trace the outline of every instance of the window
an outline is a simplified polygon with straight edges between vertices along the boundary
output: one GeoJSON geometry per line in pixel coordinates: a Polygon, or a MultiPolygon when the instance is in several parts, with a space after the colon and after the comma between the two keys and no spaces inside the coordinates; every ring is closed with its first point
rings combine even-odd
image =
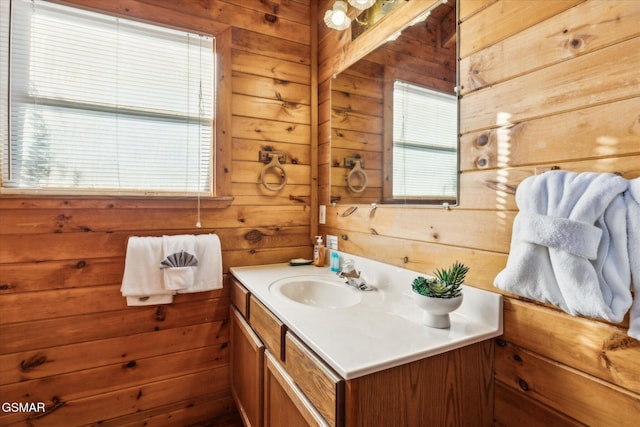
{"type": "MultiPolygon", "coordinates": [[[[10,102],[3,98],[2,131],[2,186],[6,188],[47,190],[66,193],[72,192],[122,194],[210,195],[212,186],[214,94],[214,40],[212,36],[196,34],[96,13],[39,0],[12,0],[10,29],[6,23],[2,25],[2,54],[9,58],[10,70],[2,69],[3,75],[9,74],[10,102]]],[[[2,2],[0,15],[7,16],[8,2],[2,2]]]]}
{"type": "Polygon", "coordinates": [[[435,202],[455,201],[457,196],[457,150],[458,128],[457,97],[400,81],[395,81],[393,91],[393,173],[392,198],[397,199],[429,199],[435,202]]]}

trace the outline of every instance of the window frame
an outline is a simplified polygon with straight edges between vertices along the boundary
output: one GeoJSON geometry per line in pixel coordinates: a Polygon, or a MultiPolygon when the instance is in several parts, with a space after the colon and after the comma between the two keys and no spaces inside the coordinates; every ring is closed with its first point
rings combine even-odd
{"type": "MultiPolygon", "coordinates": [[[[90,8],[78,3],[82,0],[73,0],[63,3],[68,6],[165,27],[189,32],[210,34],[214,39],[215,67],[213,71],[215,96],[213,100],[213,116],[211,146],[211,180],[209,194],[177,194],[169,192],[147,192],[143,189],[132,192],[113,190],[75,189],[45,189],[4,187],[0,173],[0,195],[5,195],[85,197],[122,197],[134,199],[163,198],[198,199],[219,201],[226,206],[232,202],[231,191],[231,139],[228,131],[231,121],[231,110],[227,107],[231,99],[231,87],[230,83],[231,69],[231,29],[230,25],[187,19],[170,20],[171,16],[154,14],[158,19],[150,20],[144,9],[133,8],[108,2],[101,8],[90,8]]],[[[4,128],[0,134],[6,144],[10,135],[10,118],[9,114],[11,93],[7,91],[8,96],[2,100],[3,105],[2,126],[4,128]]],[[[2,87],[9,89],[8,71],[2,75],[2,87]]]]}

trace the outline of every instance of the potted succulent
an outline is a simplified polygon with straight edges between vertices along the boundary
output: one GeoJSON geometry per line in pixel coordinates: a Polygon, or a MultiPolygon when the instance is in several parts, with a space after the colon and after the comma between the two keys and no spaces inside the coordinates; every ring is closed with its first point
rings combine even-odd
{"type": "Polygon", "coordinates": [[[463,297],[461,287],[469,268],[460,262],[456,262],[447,269],[439,269],[434,272],[434,277],[427,278],[420,276],[413,280],[412,284],[413,296],[416,303],[424,310],[423,317],[423,321],[425,325],[437,328],[450,328],[450,322],[449,313],[455,310],[461,305],[463,297]]]}

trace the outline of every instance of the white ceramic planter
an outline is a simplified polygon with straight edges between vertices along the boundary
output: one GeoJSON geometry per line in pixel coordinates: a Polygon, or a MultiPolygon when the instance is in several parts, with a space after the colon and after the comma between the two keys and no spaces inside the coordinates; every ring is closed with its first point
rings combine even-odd
{"type": "Polygon", "coordinates": [[[453,298],[437,298],[425,296],[412,291],[413,298],[417,305],[424,310],[422,319],[424,324],[431,327],[442,329],[450,328],[451,324],[449,314],[459,308],[463,300],[463,295],[453,298]]]}

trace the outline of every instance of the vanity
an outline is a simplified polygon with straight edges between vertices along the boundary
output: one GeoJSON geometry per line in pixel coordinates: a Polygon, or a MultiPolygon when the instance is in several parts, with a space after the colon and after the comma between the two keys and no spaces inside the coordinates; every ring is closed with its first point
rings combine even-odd
{"type": "Polygon", "coordinates": [[[465,285],[463,305],[451,315],[451,328],[435,329],[422,325],[422,312],[412,300],[410,283],[418,273],[359,257],[341,254],[355,260],[356,267],[375,291],[364,291],[348,286],[326,267],[298,266],[283,264],[231,268],[231,391],[247,426],[472,426],[492,425],[493,344],[491,339],[502,334],[502,296],[465,285]]]}

